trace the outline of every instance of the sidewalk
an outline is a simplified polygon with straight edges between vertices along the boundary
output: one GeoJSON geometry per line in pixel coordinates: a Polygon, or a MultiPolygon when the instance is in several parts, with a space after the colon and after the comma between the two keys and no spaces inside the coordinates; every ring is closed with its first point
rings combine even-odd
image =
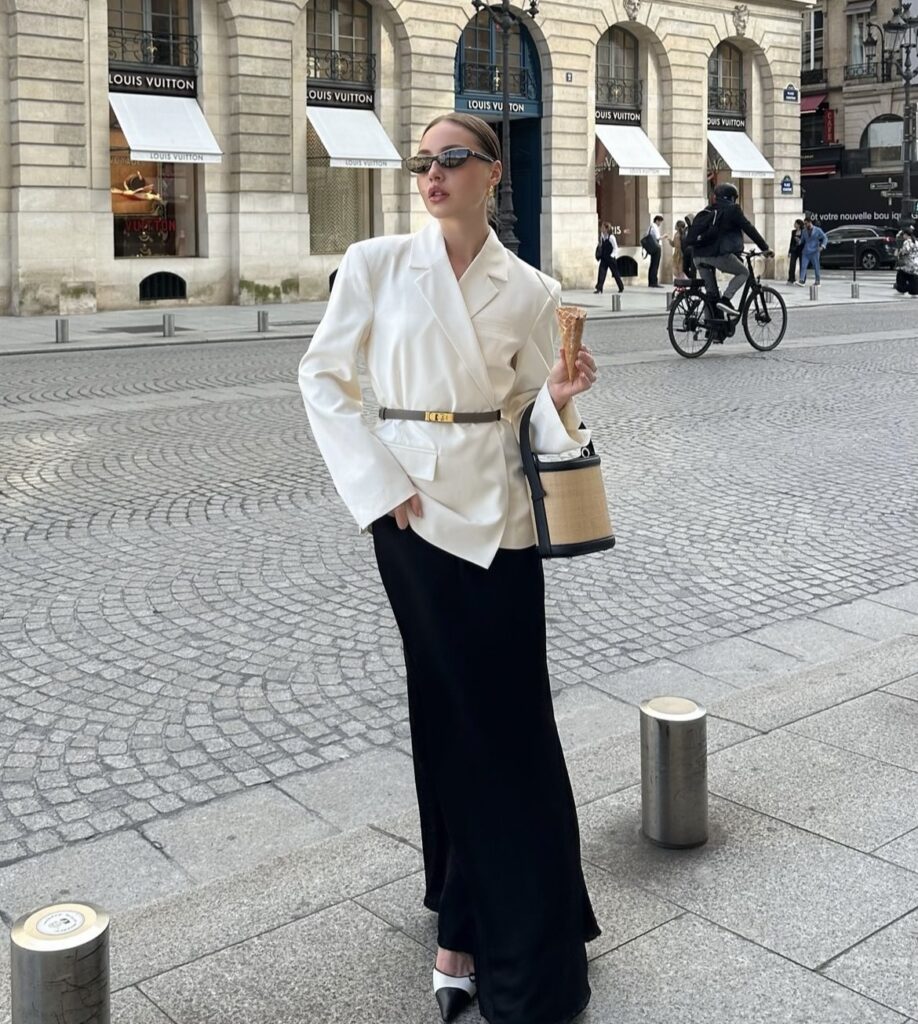
{"type": "MultiPolygon", "coordinates": [[[[605,674],[560,694],[555,707],[580,816],[584,871],[603,935],[588,946],[593,1000],[576,1024],[737,1024],[905,1024],[918,1021],[918,583],[911,583],[623,672],[605,674]],[[709,842],[693,850],[663,850],[640,836],[639,700],[667,692],[694,698],[709,708],[709,842]]],[[[54,899],[93,900],[112,912],[113,1021],[146,1024],[431,1024],[439,1018],[430,988],[437,918],[421,907],[423,873],[410,758],[397,751],[372,750],[350,761],[284,778],[144,826],[19,862],[0,871],[0,911],[7,922],[54,899]]],[[[9,1023],[9,959],[0,958],[0,1024],[9,1023]]],[[[461,1024],[480,1021],[476,1005],[459,1018],[461,1024]]]]}
{"type": "MultiPolygon", "coordinates": [[[[155,308],[87,314],[69,317],[69,343],[55,344],[55,317],[0,317],[0,355],[29,354],[107,348],[116,348],[264,339],[301,339],[310,337],[326,309],[324,300],[262,307],[159,305],[155,308]],[[163,338],[163,313],[174,313],[176,335],[170,338],[163,338]],[[257,309],[266,309],[269,314],[269,330],[265,335],[257,332],[257,309]]],[[[817,302],[810,301],[809,289],[768,282],[778,288],[789,307],[813,308],[819,305],[893,301],[892,273],[859,274],[860,299],[851,299],[851,278],[848,272],[834,271],[825,273],[817,302]]],[[[588,308],[592,320],[666,315],[671,285],[658,290],[639,285],[625,288],[619,313],[612,310],[613,282],[608,282],[605,294],[597,295],[590,290],[565,291],[564,301],[588,308]]]]}

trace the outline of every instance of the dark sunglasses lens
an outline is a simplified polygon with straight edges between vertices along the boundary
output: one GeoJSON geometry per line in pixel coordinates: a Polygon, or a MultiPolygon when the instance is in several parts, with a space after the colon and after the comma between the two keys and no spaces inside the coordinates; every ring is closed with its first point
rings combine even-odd
{"type": "Polygon", "coordinates": [[[422,173],[426,173],[430,168],[432,164],[432,158],[425,156],[414,156],[407,158],[404,162],[406,167],[409,172],[417,174],[422,173]]]}
{"type": "Polygon", "coordinates": [[[469,149],[452,149],[442,152],[437,158],[439,163],[446,168],[455,168],[460,166],[466,162],[470,155],[469,149]]]}

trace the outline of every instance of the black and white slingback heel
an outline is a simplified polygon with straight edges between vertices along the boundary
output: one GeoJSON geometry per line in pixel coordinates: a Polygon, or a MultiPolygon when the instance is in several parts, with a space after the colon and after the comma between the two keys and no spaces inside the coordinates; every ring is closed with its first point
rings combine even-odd
{"type": "Polygon", "coordinates": [[[442,1020],[447,1023],[451,1021],[464,1009],[471,1004],[477,993],[476,977],[474,973],[464,976],[455,976],[443,973],[433,968],[433,983],[434,993],[439,1007],[442,1020]]]}

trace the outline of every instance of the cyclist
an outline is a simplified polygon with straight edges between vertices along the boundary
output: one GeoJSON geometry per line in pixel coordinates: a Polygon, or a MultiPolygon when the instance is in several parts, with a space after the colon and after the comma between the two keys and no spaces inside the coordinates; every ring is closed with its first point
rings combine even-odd
{"type": "Polygon", "coordinates": [[[738,204],[739,191],[731,182],[716,185],[709,206],[714,215],[705,218],[711,225],[692,246],[692,254],[712,305],[720,316],[736,317],[740,315],[731,302],[732,296],[744,285],[749,271],[739,257],[744,248],[743,234],[747,234],[766,256],[773,256],[770,246],[747,218],[738,204]],[[732,278],[721,296],[717,286],[716,269],[731,274],[732,278]]]}

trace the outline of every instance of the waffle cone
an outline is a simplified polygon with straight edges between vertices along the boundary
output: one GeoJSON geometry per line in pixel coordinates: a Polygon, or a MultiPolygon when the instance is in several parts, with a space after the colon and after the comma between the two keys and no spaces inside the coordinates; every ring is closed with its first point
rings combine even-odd
{"type": "Polygon", "coordinates": [[[582,335],[587,314],[584,308],[576,306],[559,306],[556,311],[563,347],[569,380],[573,381],[576,376],[575,362],[582,345],[582,335]]]}

